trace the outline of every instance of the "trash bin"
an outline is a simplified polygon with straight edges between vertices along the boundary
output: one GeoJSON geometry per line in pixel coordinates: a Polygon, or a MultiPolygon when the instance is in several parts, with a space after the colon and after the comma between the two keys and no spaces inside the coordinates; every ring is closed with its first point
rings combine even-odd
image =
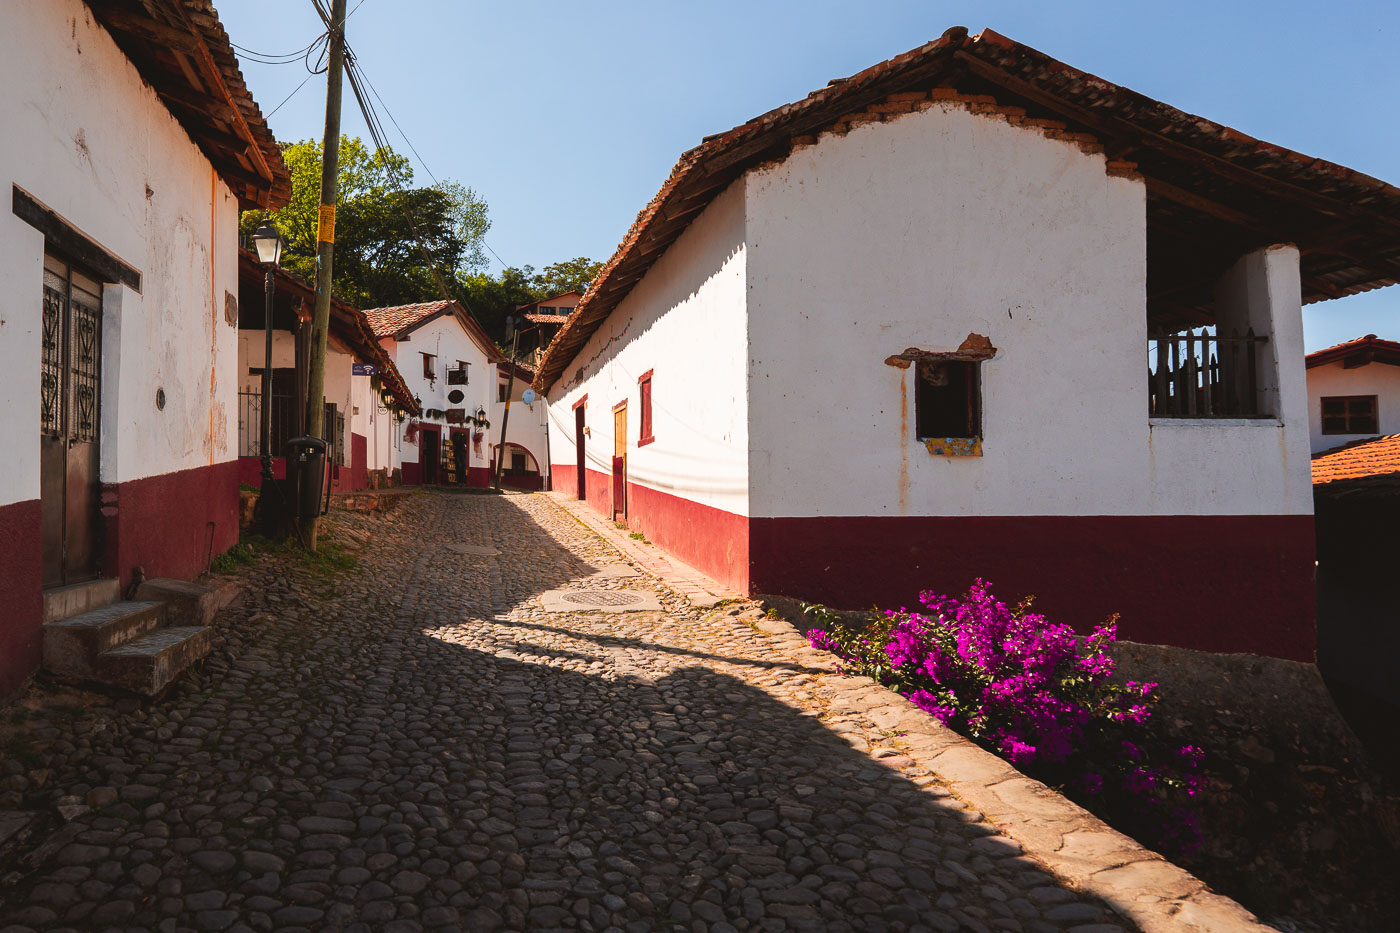
{"type": "Polygon", "coordinates": [[[324,439],[304,435],[287,441],[287,461],[290,471],[295,469],[298,510],[299,517],[306,518],[318,516],[321,512],[321,499],[323,491],[327,445],[324,439]]]}

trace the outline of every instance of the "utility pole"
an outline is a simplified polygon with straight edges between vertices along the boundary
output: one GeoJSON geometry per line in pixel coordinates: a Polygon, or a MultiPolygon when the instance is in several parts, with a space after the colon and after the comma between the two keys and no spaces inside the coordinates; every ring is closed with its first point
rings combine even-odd
{"type": "Polygon", "coordinates": [[[494,488],[498,493],[501,488],[503,465],[506,452],[506,433],[508,422],[516,368],[516,356],[519,333],[514,317],[507,317],[507,323],[512,335],[512,344],[510,358],[510,369],[508,377],[507,390],[502,420],[500,439],[497,451],[494,488]]]}
{"type": "MultiPolygon", "coordinates": [[[[312,323],[308,388],[307,435],[325,439],[328,429],[324,422],[325,369],[330,309],[336,204],[338,199],[338,166],[344,57],[344,29],[347,0],[333,0],[329,28],[329,52],[321,185],[317,232],[317,261],[316,294],[312,323]]],[[[305,543],[314,552],[317,546],[318,516],[302,519],[305,543]]]]}

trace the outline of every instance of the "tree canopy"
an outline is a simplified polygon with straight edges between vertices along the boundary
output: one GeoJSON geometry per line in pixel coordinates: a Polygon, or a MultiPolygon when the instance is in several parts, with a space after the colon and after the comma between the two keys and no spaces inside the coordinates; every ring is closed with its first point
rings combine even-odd
{"type": "MultiPolygon", "coordinates": [[[[333,287],[337,297],[359,308],[379,307],[436,299],[441,294],[418,246],[419,237],[451,290],[456,279],[485,269],[484,236],[490,226],[486,202],[468,187],[450,182],[413,188],[413,171],[407,159],[389,149],[373,151],[356,137],[341,137],[333,287]],[[408,219],[410,213],[419,236],[415,238],[408,219]]],[[[268,217],[287,241],[282,266],[314,282],[322,148],[319,142],[308,140],[283,145],[283,154],[292,178],[291,202],[276,212],[248,211],[241,218],[242,231],[249,234],[268,217]]]]}
{"type": "MultiPolygon", "coordinates": [[[[582,256],[551,264],[538,271],[531,266],[505,268],[497,277],[488,274],[484,237],[490,226],[486,201],[469,188],[449,181],[415,188],[409,159],[388,148],[374,152],[358,138],[345,136],[341,139],[333,282],[335,296],[360,309],[436,300],[442,294],[419,248],[420,237],[450,295],[463,303],[497,342],[504,344],[505,320],[518,306],[570,291],[584,291],[602,265],[582,256]]],[[[283,144],[283,155],[291,174],[292,192],[289,204],[275,212],[247,211],[240,220],[241,231],[248,235],[269,218],[286,240],[282,266],[314,283],[322,146],[314,140],[283,144]]]]}

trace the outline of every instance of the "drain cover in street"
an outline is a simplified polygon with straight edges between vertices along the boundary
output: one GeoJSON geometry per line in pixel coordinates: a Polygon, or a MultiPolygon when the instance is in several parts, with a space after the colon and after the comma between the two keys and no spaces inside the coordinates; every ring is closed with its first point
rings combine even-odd
{"type": "Polygon", "coordinates": [[[445,546],[449,550],[461,554],[479,556],[495,556],[500,553],[497,549],[487,546],[474,545],[454,543],[450,543],[445,546]]]}
{"type": "Polygon", "coordinates": [[[658,595],[652,590],[615,590],[598,588],[589,589],[549,590],[540,595],[542,607],[550,612],[602,611],[607,612],[658,611],[662,609],[658,595]]]}

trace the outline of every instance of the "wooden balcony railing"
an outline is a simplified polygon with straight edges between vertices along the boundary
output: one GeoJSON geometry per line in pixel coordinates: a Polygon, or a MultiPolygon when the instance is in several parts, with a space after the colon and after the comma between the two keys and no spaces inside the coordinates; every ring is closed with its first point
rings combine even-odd
{"type": "Polygon", "coordinates": [[[1251,327],[1242,336],[1235,330],[1227,336],[1214,334],[1204,326],[1198,334],[1192,329],[1181,332],[1168,333],[1160,329],[1149,334],[1148,409],[1152,417],[1207,418],[1246,418],[1267,416],[1259,400],[1259,350],[1268,340],[1267,335],[1256,335],[1251,327]]]}

